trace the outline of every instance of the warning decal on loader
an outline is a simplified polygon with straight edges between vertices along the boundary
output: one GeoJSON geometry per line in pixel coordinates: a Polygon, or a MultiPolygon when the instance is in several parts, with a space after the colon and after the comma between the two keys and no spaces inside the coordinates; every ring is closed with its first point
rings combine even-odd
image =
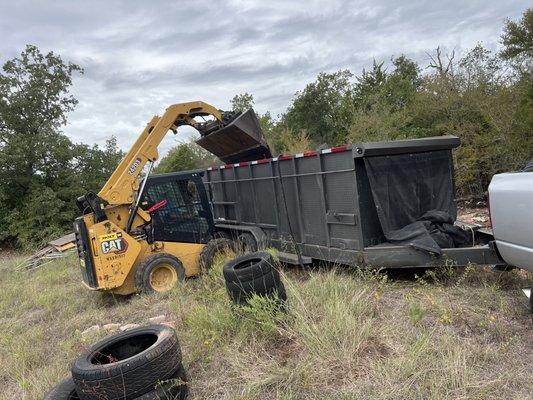
{"type": "Polygon", "coordinates": [[[101,244],[101,249],[103,254],[114,253],[122,253],[127,250],[128,244],[126,240],[122,236],[121,232],[111,233],[111,234],[102,235],[98,238],[101,244]]]}

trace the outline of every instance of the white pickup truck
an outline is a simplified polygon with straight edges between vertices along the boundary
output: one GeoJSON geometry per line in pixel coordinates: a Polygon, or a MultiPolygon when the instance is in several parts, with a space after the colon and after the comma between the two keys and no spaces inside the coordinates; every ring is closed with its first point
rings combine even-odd
{"type": "MultiPolygon", "coordinates": [[[[489,203],[492,226],[496,247],[503,260],[509,265],[528,270],[533,272],[533,159],[524,170],[518,172],[495,174],[489,186],[489,203]]],[[[530,301],[533,307],[533,298],[531,294],[531,288],[524,290],[530,301]]]]}

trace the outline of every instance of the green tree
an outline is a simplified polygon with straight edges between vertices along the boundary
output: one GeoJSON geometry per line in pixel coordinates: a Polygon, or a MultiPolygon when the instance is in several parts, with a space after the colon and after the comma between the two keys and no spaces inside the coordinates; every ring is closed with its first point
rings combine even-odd
{"type": "Polygon", "coordinates": [[[519,83],[514,76],[506,73],[505,65],[488,50],[478,45],[456,62],[450,57],[445,68],[435,68],[432,73],[424,77],[422,87],[410,112],[413,117],[413,123],[425,136],[445,134],[452,134],[461,138],[461,145],[455,152],[457,184],[459,195],[482,197],[494,173],[520,169],[526,161],[531,141],[531,130],[520,106],[522,95],[519,83]]]}
{"type": "Polygon", "coordinates": [[[170,150],[165,157],[163,157],[155,169],[155,173],[166,173],[190,170],[202,168],[212,165],[216,163],[216,158],[210,153],[203,149],[192,141],[189,142],[181,143],[170,150]]]}
{"type": "Polygon", "coordinates": [[[353,100],[354,108],[347,140],[354,142],[358,142],[382,140],[391,140],[409,137],[417,137],[422,135],[413,124],[410,109],[415,100],[422,81],[418,64],[402,55],[397,58],[392,58],[393,70],[390,74],[384,69],[383,64],[374,61],[372,71],[363,70],[361,77],[356,77],[353,100]]]}
{"type": "MultiPolygon", "coordinates": [[[[56,182],[58,177],[62,179],[68,168],[72,146],[70,140],[60,133],[60,127],[66,123],[66,114],[74,108],[77,103],[76,99],[68,93],[73,73],[83,71],[78,65],[63,62],[61,57],[51,52],[44,55],[34,46],[28,45],[21,55],[5,63],[0,74],[0,190],[3,194],[0,209],[0,225],[7,226],[6,219],[16,210],[29,203],[20,201],[30,194],[30,190],[38,181],[44,185],[56,182]]],[[[15,229],[1,229],[0,240],[12,237],[17,234],[15,229]]],[[[59,204],[60,211],[65,204],[59,204]]]]}
{"type": "Polygon", "coordinates": [[[507,20],[501,39],[501,42],[503,46],[501,53],[502,58],[507,60],[521,58],[521,59],[525,58],[530,60],[533,56],[533,8],[529,8],[524,13],[520,21],[515,21],[507,20]]]}
{"type": "Polygon", "coordinates": [[[73,155],[72,166],[76,176],[80,178],[78,182],[78,186],[85,191],[90,191],[97,192],[105,181],[109,178],[125,154],[118,148],[116,139],[113,135],[110,139],[106,140],[105,146],[101,148],[97,145],[89,146],[85,144],[79,144],[75,145],[73,155]]]}
{"type": "Polygon", "coordinates": [[[352,74],[347,69],[333,73],[320,73],[315,82],[309,83],[302,92],[297,92],[295,98],[285,114],[281,118],[281,126],[294,132],[305,131],[314,144],[326,143],[330,145],[334,145],[344,141],[350,125],[351,109],[351,95],[352,85],[350,81],[352,74]]]}
{"type": "Polygon", "coordinates": [[[254,107],[254,100],[253,95],[250,94],[246,92],[244,93],[235,95],[230,102],[232,107],[232,111],[237,112],[242,112],[254,107]]]}
{"type": "Polygon", "coordinates": [[[54,235],[72,229],[72,221],[79,213],[75,206],[75,198],[88,190],[98,191],[117,164],[122,155],[113,137],[104,148],[73,144],[60,130],[67,120],[67,114],[74,109],[78,101],[69,93],[73,74],[83,72],[79,66],[62,60],[60,56],[52,52],[43,55],[36,46],[28,45],[20,55],[4,63],[0,77],[0,227],[0,243],[23,246],[34,245],[52,239],[54,235]]]}
{"type": "MultiPolygon", "coordinates": [[[[503,45],[503,49],[500,54],[502,58],[511,62],[517,72],[519,77],[516,85],[517,97],[520,98],[518,111],[520,119],[527,124],[530,133],[533,132],[533,8],[529,8],[524,12],[521,20],[516,22],[507,20],[501,39],[503,45]]],[[[533,158],[533,133],[526,142],[529,152],[529,158],[533,158]]]]}

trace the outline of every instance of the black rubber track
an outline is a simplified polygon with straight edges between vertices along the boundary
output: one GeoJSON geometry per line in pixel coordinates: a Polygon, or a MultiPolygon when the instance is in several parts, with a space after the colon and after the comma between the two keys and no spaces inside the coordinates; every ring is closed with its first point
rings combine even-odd
{"type": "Polygon", "coordinates": [[[135,399],[137,400],[185,400],[188,395],[188,388],[187,384],[188,378],[185,370],[183,366],[181,366],[175,375],[166,381],[162,381],[157,384],[155,389],[135,399]]]}
{"type": "Polygon", "coordinates": [[[73,379],[77,387],[78,393],[82,399],[132,400],[152,390],[159,381],[168,379],[176,374],[181,365],[181,352],[175,330],[163,325],[151,325],[130,330],[107,338],[97,343],[89,350],[78,357],[74,362],[71,369],[73,379]]]}
{"type": "Polygon", "coordinates": [[[220,237],[210,240],[204,247],[201,252],[200,257],[200,265],[202,272],[208,271],[211,267],[215,258],[218,254],[229,250],[232,251],[234,250],[234,242],[228,238],[220,237]]]}
{"type": "Polygon", "coordinates": [[[53,388],[45,395],[44,400],[79,400],[80,398],[76,391],[76,387],[72,378],[69,377],[58,384],[53,388]]]}
{"type": "Polygon", "coordinates": [[[223,273],[224,277],[227,282],[243,282],[253,280],[273,272],[275,274],[280,275],[276,268],[274,268],[274,262],[272,256],[266,252],[256,252],[243,255],[234,259],[226,264],[223,269],[223,273]]]}
{"type": "Polygon", "coordinates": [[[179,283],[185,281],[185,270],[180,260],[176,257],[167,253],[157,253],[149,256],[138,265],[135,274],[135,283],[137,292],[149,294],[156,292],[150,284],[150,274],[154,267],[155,267],[160,263],[166,263],[172,266],[176,271],[179,283]]]}

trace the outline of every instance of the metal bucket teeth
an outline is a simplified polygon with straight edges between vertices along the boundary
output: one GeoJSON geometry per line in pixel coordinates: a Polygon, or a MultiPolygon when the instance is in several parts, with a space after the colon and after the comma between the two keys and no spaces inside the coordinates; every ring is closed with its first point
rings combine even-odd
{"type": "Polygon", "coordinates": [[[196,141],[196,143],[219,158],[223,162],[227,164],[255,160],[272,157],[270,149],[265,139],[259,124],[257,117],[251,108],[241,114],[226,126],[218,130],[210,132],[196,141]]]}

